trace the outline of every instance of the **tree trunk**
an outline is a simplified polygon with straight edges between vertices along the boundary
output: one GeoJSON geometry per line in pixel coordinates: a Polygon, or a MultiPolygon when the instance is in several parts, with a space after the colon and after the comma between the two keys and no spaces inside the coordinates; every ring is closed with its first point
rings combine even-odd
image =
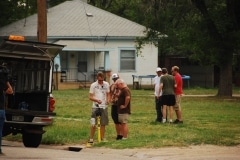
{"type": "Polygon", "coordinates": [[[229,59],[228,61],[220,66],[220,78],[218,92],[217,96],[233,97],[232,96],[232,60],[229,59]]]}

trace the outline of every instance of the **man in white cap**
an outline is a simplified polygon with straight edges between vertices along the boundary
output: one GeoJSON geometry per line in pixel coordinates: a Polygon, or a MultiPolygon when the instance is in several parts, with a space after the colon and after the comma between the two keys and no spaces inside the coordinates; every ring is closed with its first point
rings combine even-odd
{"type": "Polygon", "coordinates": [[[156,70],[157,75],[155,76],[153,80],[154,82],[154,88],[155,102],[155,106],[157,115],[156,122],[162,122],[162,110],[161,97],[157,96],[162,94],[160,92],[159,94],[160,81],[162,73],[162,69],[159,67],[157,67],[156,70]]]}
{"type": "Polygon", "coordinates": [[[116,87],[115,83],[118,78],[119,80],[119,75],[117,73],[113,73],[111,77],[113,81],[113,84],[110,85],[110,93],[112,106],[111,111],[111,115],[114,122],[117,135],[116,140],[118,140],[122,139],[122,136],[123,138],[121,131],[121,127],[120,129],[121,125],[120,122],[118,120],[118,114],[117,103],[118,97],[120,90],[116,87]]]}

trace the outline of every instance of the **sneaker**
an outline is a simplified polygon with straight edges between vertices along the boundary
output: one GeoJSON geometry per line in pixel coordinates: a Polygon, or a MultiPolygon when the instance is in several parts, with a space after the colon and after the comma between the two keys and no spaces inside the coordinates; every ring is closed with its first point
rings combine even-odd
{"type": "Polygon", "coordinates": [[[116,140],[120,140],[124,137],[121,135],[117,135],[117,136],[116,140]]]}
{"type": "Polygon", "coordinates": [[[123,137],[122,140],[127,140],[127,137],[123,137]]]}
{"type": "Polygon", "coordinates": [[[183,124],[183,121],[180,121],[177,119],[172,123],[177,124],[183,124]]]}
{"type": "Polygon", "coordinates": [[[93,141],[89,141],[86,143],[86,147],[92,147],[93,145],[93,141]]]}

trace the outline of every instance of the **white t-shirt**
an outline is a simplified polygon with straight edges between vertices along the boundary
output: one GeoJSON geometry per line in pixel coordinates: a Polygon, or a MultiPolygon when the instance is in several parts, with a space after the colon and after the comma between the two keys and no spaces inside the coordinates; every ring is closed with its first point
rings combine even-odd
{"type": "MultiPolygon", "coordinates": [[[[107,93],[109,93],[110,92],[109,83],[105,81],[104,80],[102,85],[98,84],[98,81],[95,82],[91,84],[89,93],[93,94],[93,97],[102,101],[102,105],[105,105],[107,100],[107,93]]],[[[95,108],[97,103],[95,102],[94,101],[92,107],[95,108]]]]}
{"type": "MultiPolygon", "coordinates": [[[[154,83],[153,81],[155,87],[154,90],[154,95],[157,96],[159,95],[160,82],[161,76],[155,76],[153,79],[154,83]]],[[[162,91],[161,90],[160,97],[162,95],[162,91]]]]}

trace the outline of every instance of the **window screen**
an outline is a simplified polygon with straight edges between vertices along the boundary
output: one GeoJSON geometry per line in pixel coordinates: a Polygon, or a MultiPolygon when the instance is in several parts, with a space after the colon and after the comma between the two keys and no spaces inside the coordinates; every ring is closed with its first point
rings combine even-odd
{"type": "Polygon", "coordinates": [[[120,70],[135,70],[136,62],[135,50],[121,50],[120,53],[120,70]]]}

